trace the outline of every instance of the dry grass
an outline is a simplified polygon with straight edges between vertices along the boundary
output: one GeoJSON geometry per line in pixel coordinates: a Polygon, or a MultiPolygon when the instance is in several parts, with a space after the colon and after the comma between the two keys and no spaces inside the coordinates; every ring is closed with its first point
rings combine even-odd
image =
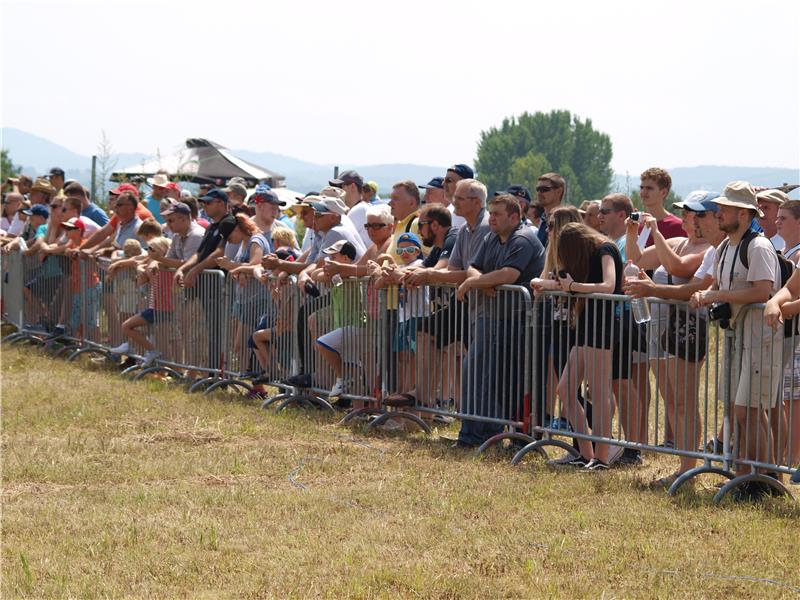
{"type": "Polygon", "coordinates": [[[27,349],[3,348],[3,497],[2,597],[177,597],[212,598],[359,597],[485,598],[504,597],[788,597],[800,593],[800,508],[782,499],[761,506],[711,506],[709,492],[688,493],[677,499],[644,490],[642,483],[671,469],[668,458],[649,457],[645,469],[593,475],[555,472],[537,462],[514,468],[498,456],[478,460],[434,436],[369,436],[336,426],[334,417],[296,412],[276,415],[231,398],[194,396],[156,381],[132,384],[105,372],[84,370],[27,349]]]}

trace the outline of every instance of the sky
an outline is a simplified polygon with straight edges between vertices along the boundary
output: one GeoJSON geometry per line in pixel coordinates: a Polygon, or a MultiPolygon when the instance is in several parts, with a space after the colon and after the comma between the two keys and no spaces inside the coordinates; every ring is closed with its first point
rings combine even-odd
{"type": "Polygon", "coordinates": [[[635,173],[654,165],[666,167],[713,165],[798,168],[800,164],[800,2],[726,0],[505,2],[441,1],[368,2],[352,1],[242,1],[2,0],[2,123],[46,138],[82,154],[95,154],[103,130],[116,151],[153,153],[174,150],[188,137],[206,137],[231,148],[274,152],[318,163],[342,165],[400,163],[443,165],[474,160],[481,132],[501,124],[504,118],[528,112],[568,109],[612,137],[614,171],[635,173]]]}

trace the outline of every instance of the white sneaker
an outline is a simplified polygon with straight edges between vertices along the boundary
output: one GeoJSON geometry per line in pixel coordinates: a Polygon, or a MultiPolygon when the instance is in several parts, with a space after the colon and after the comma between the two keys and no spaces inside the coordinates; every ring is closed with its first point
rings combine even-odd
{"type": "Polygon", "coordinates": [[[341,396],[344,391],[344,383],[342,378],[336,378],[334,385],[331,389],[329,393],[329,397],[337,397],[341,396]]]}
{"type": "Polygon", "coordinates": [[[110,349],[110,352],[114,354],[126,354],[129,352],[130,346],[128,342],[124,342],[118,346],[110,349]]]}
{"type": "Polygon", "coordinates": [[[151,366],[154,361],[159,357],[161,353],[157,350],[151,350],[146,352],[145,352],[141,366],[144,368],[151,366]]]}

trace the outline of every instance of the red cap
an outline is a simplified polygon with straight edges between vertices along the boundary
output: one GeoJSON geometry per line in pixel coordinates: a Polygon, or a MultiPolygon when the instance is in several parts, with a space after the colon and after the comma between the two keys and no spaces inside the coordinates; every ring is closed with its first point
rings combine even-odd
{"type": "Polygon", "coordinates": [[[175,182],[168,182],[165,187],[168,189],[173,190],[180,192],[181,190],[180,186],[175,182]]]}
{"type": "Polygon", "coordinates": [[[61,227],[67,229],[79,229],[81,232],[85,232],[85,224],[80,218],[74,217],[60,224],[61,227]]]}
{"type": "Polygon", "coordinates": [[[134,185],[127,183],[123,183],[116,188],[108,192],[115,195],[120,195],[124,192],[131,192],[138,200],[139,196],[139,191],[134,185]]]}

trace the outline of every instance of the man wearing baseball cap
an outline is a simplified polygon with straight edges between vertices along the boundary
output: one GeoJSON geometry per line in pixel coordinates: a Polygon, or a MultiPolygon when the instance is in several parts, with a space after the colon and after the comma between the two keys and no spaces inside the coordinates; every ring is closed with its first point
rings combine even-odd
{"type": "Polygon", "coordinates": [[[349,209],[357,205],[362,200],[361,196],[361,192],[364,182],[363,178],[354,170],[346,170],[341,173],[338,178],[329,181],[329,185],[340,188],[344,191],[344,202],[349,209]]]}
{"type": "Polygon", "coordinates": [[[231,180],[223,191],[228,195],[229,210],[232,210],[237,207],[244,205],[247,197],[247,187],[237,181],[231,180]]]}
{"type": "Polygon", "coordinates": [[[50,183],[58,194],[62,194],[65,181],[65,174],[64,170],[58,167],[54,167],[50,169],[48,178],[50,183]]]}
{"type": "MultiPolygon", "coordinates": [[[[728,235],[718,248],[714,272],[714,281],[710,289],[692,294],[691,307],[728,304],[730,327],[736,327],[744,336],[736,343],[740,345],[742,355],[740,375],[734,393],[735,415],[740,431],[739,445],[741,458],[769,462],[770,437],[766,415],[768,411],[777,410],[778,388],[782,373],[781,355],[783,328],[776,331],[766,324],[760,310],[742,310],[745,305],[765,302],[780,289],[780,267],[775,249],[767,238],[749,230],[754,216],[763,217],[752,184],[742,181],[733,181],[726,186],[722,195],[712,200],[719,206],[718,219],[720,229],[728,235]],[[747,266],[742,260],[742,248],[747,240],[747,266]]],[[[750,467],[737,462],[737,476],[750,472],[750,467]]],[[[750,489],[757,495],[761,489],[750,489]]]]}
{"type": "Polygon", "coordinates": [[[172,234],[170,248],[165,256],[155,253],[151,253],[151,259],[168,268],[179,268],[191,258],[198,250],[207,231],[193,219],[191,208],[185,203],[179,202],[169,205],[161,214],[172,234]]]}
{"type": "Polygon", "coordinates": [[[80,216],[87,218],[93,223],[102,226],[109,222],[107,214],[98,206],[90,201],[90,192],[78,182],[74,182],[65,186],[64,193],[68,198],[75,198],[80,201],[80,216]]]}
{"type": "Polygon", "coordinates": [[[504,194],[508,194],[513,196],[519,200],[522,213],[522,224],[528,226],[532,226],[527,217],[532,201],[530,191],[526,186],[519,184],[513,184],[508,186],[505,190],[497,192],[493,195],[498,196],[504,194]]]}
{"type": "Polygon", "coordinates": [[[447,206],[444,190],[444,177],[433,177],[424,185],[420,185],[419,188],[425,190],[423,201],[424,204],[432,204],[437,203],[447,206]]]}
{"type": "Polygon", "coordinates": [[[145,202],[146,206],[153,216],[160,224],[164,224],[164,219],[161,215],[161,201],[168,197],[169,191],[169,186],[170,182],[166,174],[162,173],[157,173],[150,181],[152,188],[151,193],[145,197],[145,202]]]}
{"type": "Polygon", "coordinates": [[[474,172],[472,168],[465,164],[455,164],[447,169],[443,182],[444,195],[445,199],[444,203],[448,208],[452,215],[452,225],[460,229],[466,222],[463,217],[455,214],[454,199],[456,186],[459,181],[466,179],[474,179],[474,172]]]}
{"type": "Polygon", "coordinates": [[[766,237],[770,240],[777,251],[783,251],[785,246],[785,242],[781,235],[778,233],[776,220],[778,215],[778,212],[783,203],[789,200],[788,195],[782,191],[777,189],[766,189],[757,193],[756,197],[759,209],[763,212],[764,216],[757,219],[759,225],[762,229],[766,237]]]}

